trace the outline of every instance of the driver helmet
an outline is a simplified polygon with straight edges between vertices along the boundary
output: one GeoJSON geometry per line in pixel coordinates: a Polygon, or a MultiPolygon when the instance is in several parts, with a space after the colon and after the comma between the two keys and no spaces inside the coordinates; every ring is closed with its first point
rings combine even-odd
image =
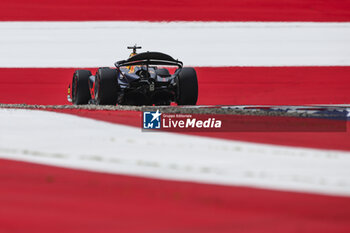
{"type": "MultiPolygon", "coordinates": [[[[129,69],[129,73],[134,72],[135,68],[135,66],[128,66],[125,68],[129,69]]],[[[132,52],[129,56],[129,58],[130,58],[136,55],[137,53],[132,52]]]]}

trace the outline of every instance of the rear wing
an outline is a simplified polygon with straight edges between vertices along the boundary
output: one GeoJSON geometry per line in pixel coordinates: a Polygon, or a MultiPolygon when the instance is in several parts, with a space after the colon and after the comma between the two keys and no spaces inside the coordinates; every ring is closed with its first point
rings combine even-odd
{"type": "Polygon", "coordinates": [[[125,66],[146,65],[164,65],[177,66],[182,69],[183,63],[180,61],[176,60],[170,56],[166,54],[158,52],[145,52],[143,53],[137,54],[134,56],[126,60],[123,60],[115,62],[115,65],[117,68],[125,66]]]}

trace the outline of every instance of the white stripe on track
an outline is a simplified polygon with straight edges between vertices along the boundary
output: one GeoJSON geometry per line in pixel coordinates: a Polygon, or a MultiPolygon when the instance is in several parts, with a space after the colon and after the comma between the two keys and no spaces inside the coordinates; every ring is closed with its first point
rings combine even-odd
{"type": "Polygon", "coordinates": [[[112,66],[115,61],[127,58],[129,53],[125,47],[136,43],[143,46],[143,51],[161,51],[181,60],[188,66],[327,66],[350,65],[350,23],[275,23],[203,22],[175,22],[167,23],[151,22],[104,21],[100,22],[0,22],[0,67],[83,67],[112,66]]]}
{"type": "Polygon", "coordinates": [[[141,132],[141,129],[82,118],[76,116],[35,110],[20,110],[0,109],[0,158],[34,162],[51,165],[120,174],[125,174],[150,177],[230,185],[238,185],[285,190],[289,190],[350,196],[350,153],[346,152],[298,148],[231,141],[167,133],[157,133],[141,132]]]}

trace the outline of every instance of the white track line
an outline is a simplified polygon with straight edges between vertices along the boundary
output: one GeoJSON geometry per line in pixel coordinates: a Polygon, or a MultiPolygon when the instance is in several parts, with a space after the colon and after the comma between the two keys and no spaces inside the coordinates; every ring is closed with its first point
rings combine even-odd
{"type": "Polygon", "coordinates": [[[58,166],[121,174],[126,174],[149,177],[231,185],[238,185],[285,190],[289,190],[340,195],[350,195],[350,153],[344,152],[267,145],[223,140],[167,133],[146,133],[136,128],[102,122],[70,115],[34,110],[20,110],[0,109],[0,158],[27,161],[58,166]]]}
{"type": "Polygon", "coordinates": [[[350,23],[248,23],[226,22],[174,22],[170,23],[104,21],[100,22],[0,22],[0,67],[80,67],[113,66],[114,61],[127,58],[129,54],[125,47],[137,43],[143,46],[143,51],[162,51],[184,61],[185,65],[194,66],[307,66],[350,65],[350,23]]]}

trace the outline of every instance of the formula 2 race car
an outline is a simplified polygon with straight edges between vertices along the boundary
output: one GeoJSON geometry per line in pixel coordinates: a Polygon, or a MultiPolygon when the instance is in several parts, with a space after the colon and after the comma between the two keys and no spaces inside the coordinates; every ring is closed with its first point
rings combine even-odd
{"type": "Polygon", "coordinates": [[[68,101],[76,105],[90,104],[105,105],[114,105],[118,104],[127,105],[170,105],[172,101],[180,105],[195,105],[198,97],[198,85],[196,72],[194,68],[184,67],[182,62],[177,60],[166,54],[158,52],[146,52],[137,54],[136,50],[142,48],[135,46],[127,48],[133,50],[130,56],[127,60],[122,60],[115,63],[116,68],[102,67],[98,69],[94,76],[89,70],[75,70],[72,82],[68,89],[68,101]],[[169,69],[163,67],[176,66],[177,68],[173,74],[170,74],[169,69]]]}

